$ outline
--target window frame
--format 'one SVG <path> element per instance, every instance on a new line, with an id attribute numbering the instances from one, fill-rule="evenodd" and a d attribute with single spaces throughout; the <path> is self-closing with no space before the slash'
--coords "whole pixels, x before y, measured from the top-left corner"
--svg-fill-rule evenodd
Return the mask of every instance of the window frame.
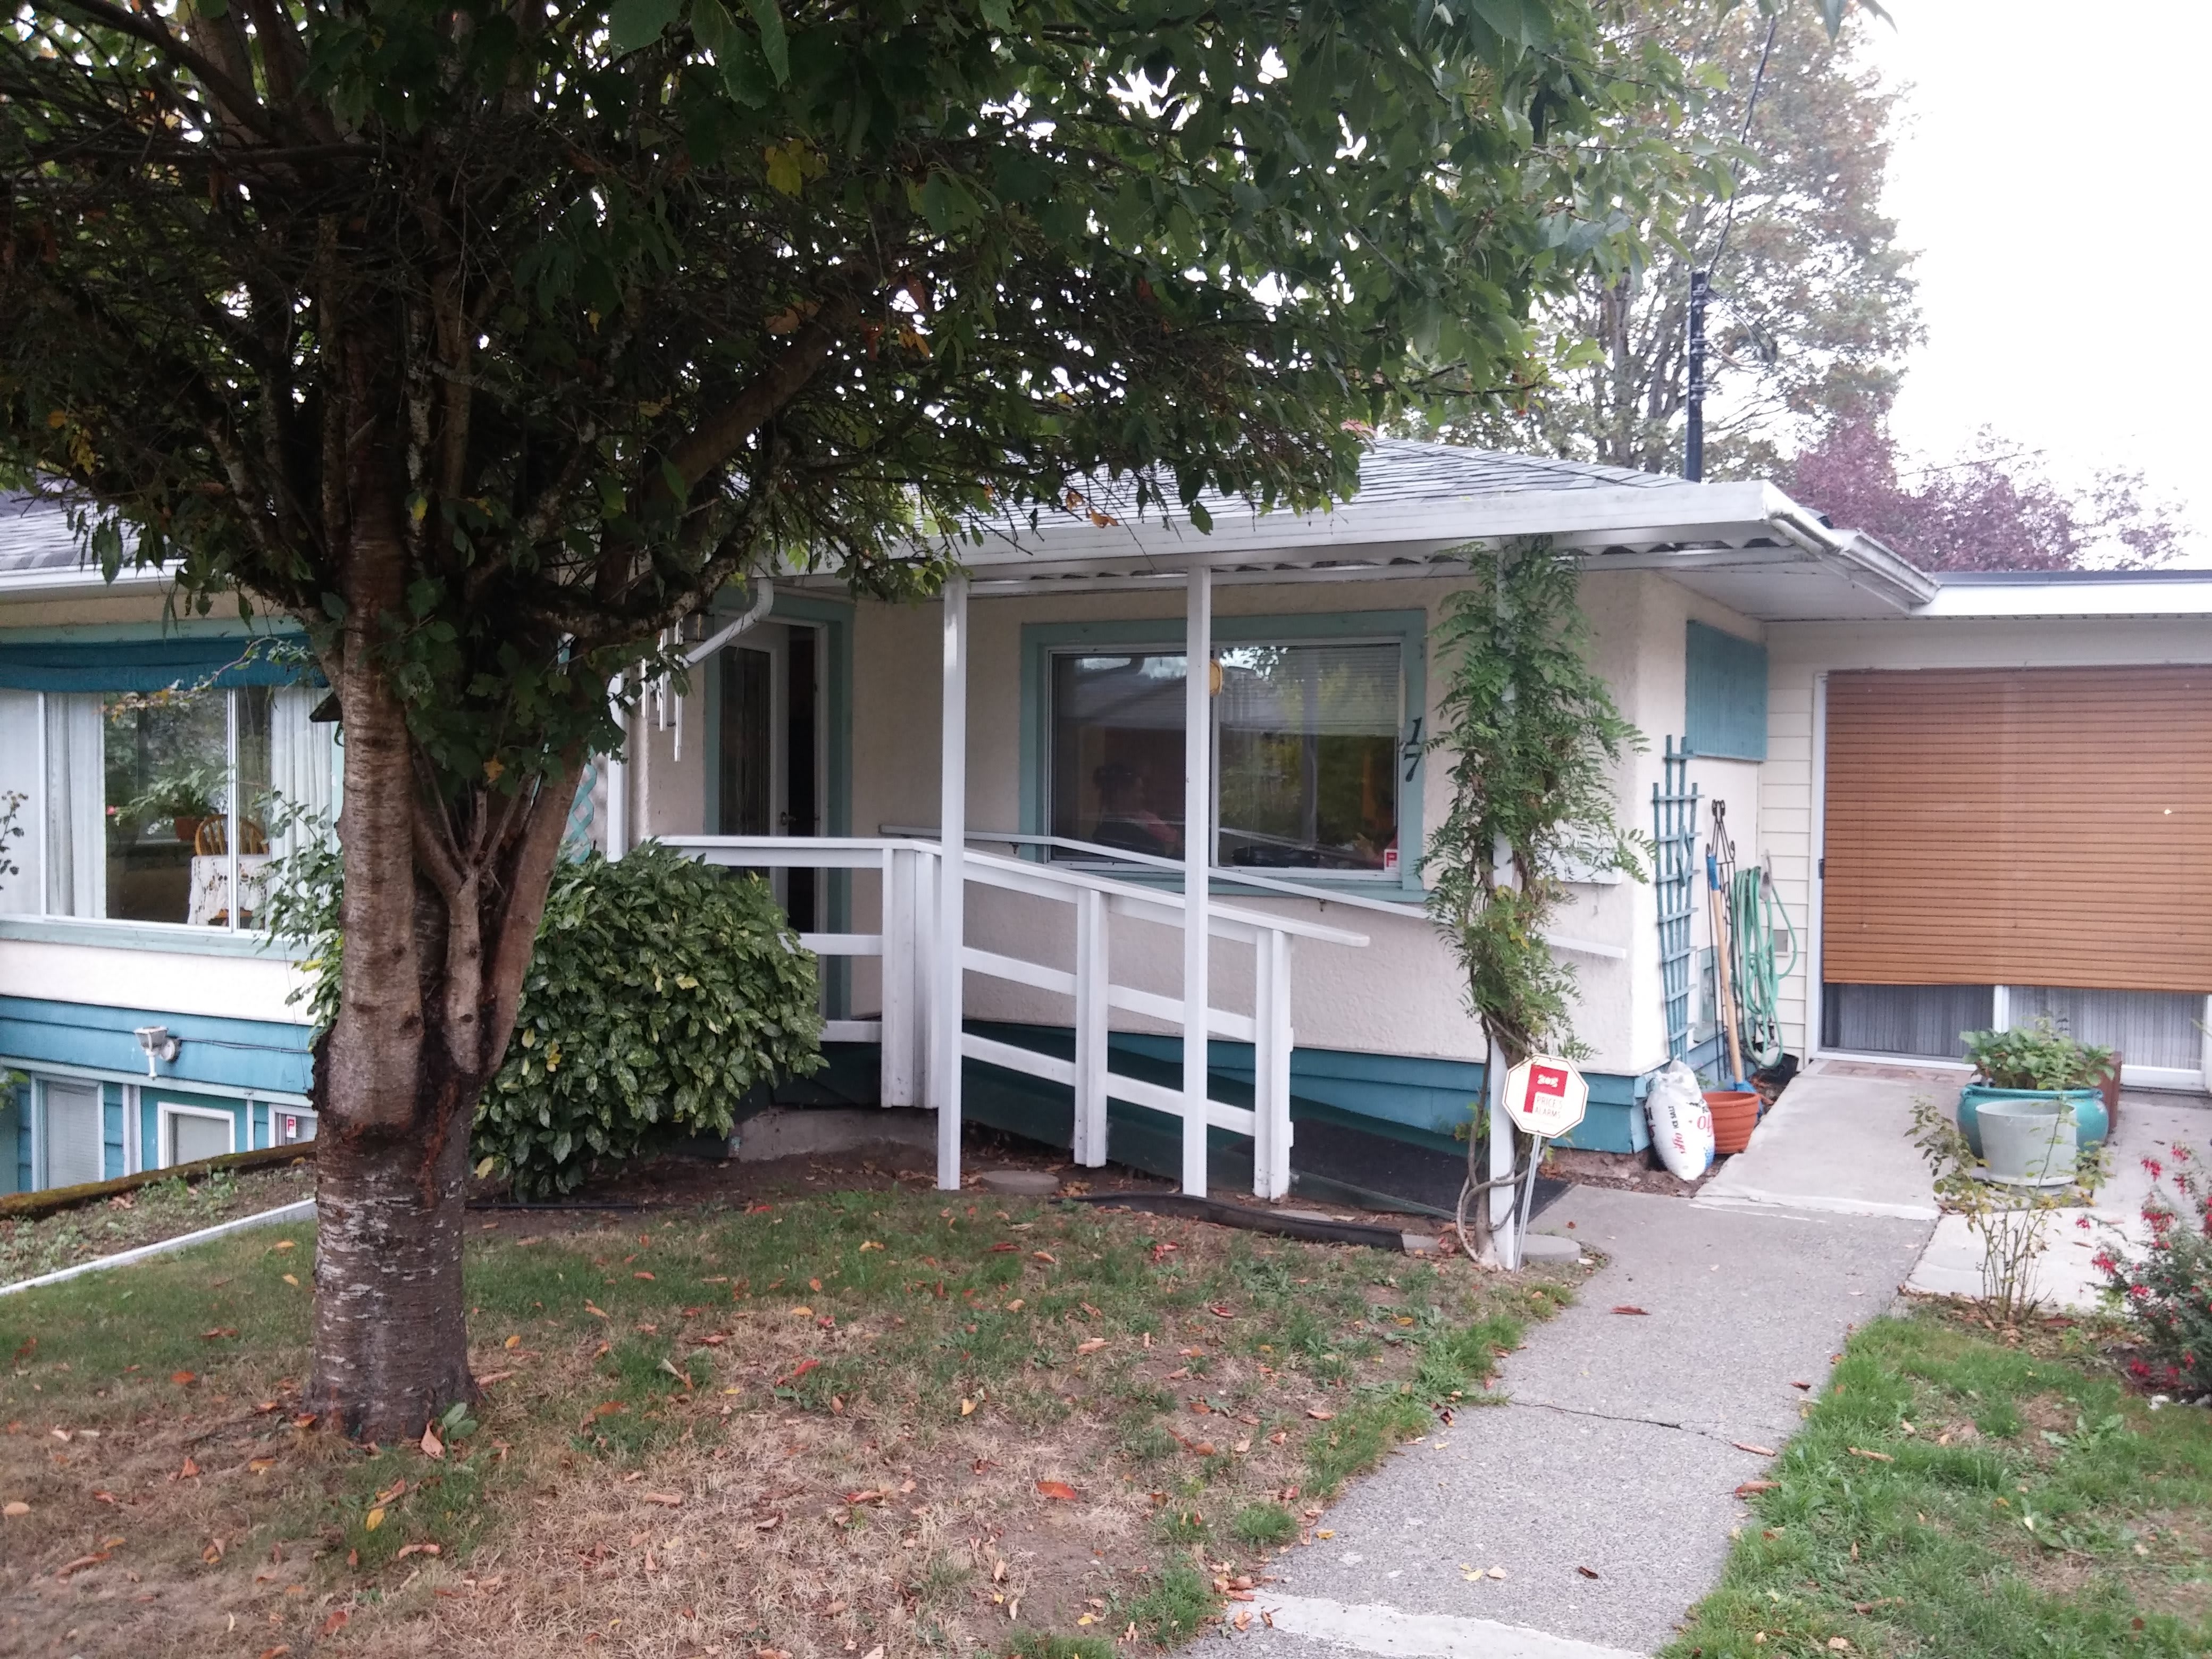
<path id="1" fill-rule="evenodd" d="M 178 1117 L 190 1117 L 222 1121 L 226 1127 L 229 1139 L 228 1153 L 239 1152 L 240 1112 L 165 1100 L 155 1101 L 157 1133 L 156 1168 L 169 1168 L 176 1165 L 174 1122 Z"/>
<path id="2" fill-rule="evenodd" d="M 263 925 L 240 926 L 234 903 L 223 926 L 146 919 L 66 915 L 52 910 L 52 816 L 47 793 L 50 768 L 49 700 L 61 692 L 24 687 L 35 699 L 34 773 L 25 805 L 27 839 L 36 854 L 35 909 L 0 915 L 0 939 L 134 947 L 198 954 L 298 957 L 304 947 L 278 943 Z M 205 687 L 223 696 L 224 764 L 228 780 L 223 805 L 226 848 L 236 854 L 240 843 L 237 824 L 246 807 L 240 793 L 241 718 L 240 696 L 268 685 L 266 682 Z M 343 732 L 334 730 L 330 792 L 333 822 L 343 801 Z M 240 889 L 243 874 L 234 862 L 228 881 L 234 894 Z M 101 697 L 131 695 L 125 688 L 94 691 Z"/>
<path id="3" fill-rule="evenodd" d="M 1400 650 L 1401 709 L 1393 775 L 1397 787 L 1399 864 L 1395 876 L 1270 867 L 1254 873 L 1317 890 L 1419 902 L 1427 896 L 1418 874 L 1423 850 L 1426 718 L 1425 650 L 1430 620 L 1425 609 L 1395 609 L 1340 612 L 1215 615 L 1212 631 L 1213 646 L 1394 643 Z M 1021 633 L 1020 834 L 1051 835 L 1052 659 L 1060 654 L 1179 652 L 1187 642 L 1186 623 L 1179 616 L 1089 622 L 1024 623 Z M 1176 872 L 1103 858 L 1085 866 L 1127 881 L 1168 885 L 1181 880 Z M 1219 895 L 1251 896 L 1255 890 L 1221 876 L 1212 885 Z"/>

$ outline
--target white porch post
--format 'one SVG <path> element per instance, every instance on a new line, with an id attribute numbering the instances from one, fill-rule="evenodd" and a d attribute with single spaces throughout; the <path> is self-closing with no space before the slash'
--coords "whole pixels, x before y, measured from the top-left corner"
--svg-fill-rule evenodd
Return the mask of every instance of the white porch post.
<path id="1" fill-rule="evenodd" d="M 630 815 L 629 796 L 631 750 L 636 738 L 631 711 L 623 705 L 623 678 L 618 675 L 611 682 L 610 695 L 623 735 L 617 750 L 607 757 L 607 816 L 605 829 L 605 855 L 611 860 L 623 858 L 629 849 Z"/>
<path id="2" fill-rule="evenodd" d="M 936 921 L 937 953 L 933 1008 L 937 1019 L 935 1105 L 938 1112 L 938 1187 L 957 1191 L 961 1177 L 962 1091 L 964 932 L 964 840 L 966 793 L 966 721 L 969 578 L 956 574 L 944 586 L 939 899 Z"/>
<path id="3" fill-rule="evenodd" d="M 1210 568 L 1193 567 L 1187 577 L 1184 941 L 1182 1191 L 1203 1196 L 1207 1191 L 1207 1096 L 1210 870 L 1213 855 L 1211 653 L 1212 576 Z"/>

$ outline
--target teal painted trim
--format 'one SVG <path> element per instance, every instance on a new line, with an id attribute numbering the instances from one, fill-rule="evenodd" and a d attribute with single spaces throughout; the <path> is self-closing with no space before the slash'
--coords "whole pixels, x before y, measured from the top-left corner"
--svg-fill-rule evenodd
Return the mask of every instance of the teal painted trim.
<path id="1" fill-rule="evenodd" d="M 12 1193 L 23 1190 L 28 1177 L 28 1135 L 21 1102 L 23 1088 L 20 1085 L 0 1086 L 0 1182 L 5 1182 L 0 1191 Z"/>
<path id="2" fill-rule="evenodd" d="M 262 644 L 305 646 L 306 635 L 295 632 L 258 635 L 246 632 L 171 634 L 125 640 L 85 635 L 76 638 L 40 641 L 0 639 L 0 688 L 52 692 L 143 692 L 204 683 L 220 687 L 293 684 L 319 680 L 312 667 L 272 662 L 253 647 Z"/>
<path id="3" fill-rule="evenodd" d="M 258 638 L 306 641 L 306 636 L 289 622 L 281 629 L 255 629 L 240 623 L 235 617 L 182 617 L 160 621 L 62 624 L 34 627 L 0 627 L 0 646 L 62 644 L 103 645 L 184 639 L 246 641 Z"/>
<path id="4" fill-rule="evenodd" d="M 1073 648 L 1155 647 L 1183 642 L 1186 625 L 1181 619 L 1153 617 L 1123 621 L 1024 624 L 1021 635 L 1019 831 L 1027 835 L 1048 834 L 1049 741 L 1048 662 L 1052 653 Z M 1284 640 L 1395 640 L 1401 646 L 1403 696 L 1400 743 L 1409 741 L 1417 722 L 1425 722 L 1427 613 L 1419 609 L 1277 616 L 1215 616 L 1212 636 L 1218 644 Z M 1426 897 L 1417 872 L 1425 842 L 1422 814 L 1427 756 L 1423 749 L 1408 779 L 1399 771 L 1399 879 L 1350 878 L 1297 870 L 1270 870 L 1261 873 L 1311 886 L 1419 903 Z M 1115 870 L 1117 879 L 1172 884 L 1180 878 L 1169 872 L 1134 868 Z M 1218 883 L 1213 890 L 1231 896 L 1253 890 Z"/>
<path id="5" fill-rule="evenodd" d="M 287 945 L 258 930 L 197 927 L 172 924 L 107 921 L 73 918 L 0 915 L 0 939 L 85 945 L 129 951 L 152 951 L 227 957 L 267 957 L 278 962 L 302 959 L 306 947 Z"/>
<path id="6" fill-rule="evenodd" d="M 1485 1092 L 1481 1062 L 1299 1047 L 1291 1053 L 1292 1119 L 1319 1118 L 1443 1152 L 1464 1152 L 1464 1132 Z M 1559 1142 L 1563 1146 L 1622 1152 L 1641 1152 L 1649 1143 L 1637 1075 L 1584 1073 L 1592 1093 L 1584 1124 Z M 1109 1051 L 1140 1056 L 1157 1064 L 1179 1066 L 1182 1044 L 1179 1036 L 1118 1031 L 1109 1034 Z M 1249 1085 L 1255 1077 L 1254 1050 L 1249 1043 L 1218 1040 L 1208 1044 L 1208 1071 Z M 1070 1028 L 1007 1025 L 1008 1041 L 1029 1032 L 1073 1044 Z"/>
<path id="7" fill-rule="evenodd" d="M 160 1108 L 166 1104 L 225 1112 L 233 1119 L 233 1150 L 243 1152 L 260 1144 L 252 1139 L 257 1109 L 252 1102 L 244 1097 L 144 1085 L 140 1090 L 142 1127 L 141 1151 L 147 1168 L 161 1165 Z"/>
<path id="8" fill-rule="evenodd" d="M 111 1082 L 101 1085 L 103 1142 L 102 1152 L 102 1171 L 104 1179 L 115 1178 L 126 1173 L 125 1136 L 124 1095 L 121 1085 Z"/>
<path id="9" fill-rule="evenodd" d="M 305 1097 L 312 1087 L 311 1027 L 301 1025 L 0 996 L 0 1063 L 34 1071 L 43 1063 L 128 1076 L 144 1073 L 146 1058 L 132 1033 L 141 1025 L 164 1024 L 180 1042 L 179 1057 L 165 1064 L 161 1082 Z"/>

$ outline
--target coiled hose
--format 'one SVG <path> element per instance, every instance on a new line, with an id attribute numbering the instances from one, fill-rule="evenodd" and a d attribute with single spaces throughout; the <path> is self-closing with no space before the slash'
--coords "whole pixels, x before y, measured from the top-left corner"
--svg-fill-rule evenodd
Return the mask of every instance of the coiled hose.
<path id="1" fill-rule="evenodd" d="M 1759 1068 L 1777 1063 L 1784 1053 L 1778 1009 L 1780 980 L 1797 966 L 1798 942 L 1792 925 L 1763 866 L 1736 872 L 1729 886 L 1731 984 L 1738 1004 L 1740 1042 L 1748 1065 Z M 1777 963 L 1777 922 L 1787 939 L 1787 961 Z"/>

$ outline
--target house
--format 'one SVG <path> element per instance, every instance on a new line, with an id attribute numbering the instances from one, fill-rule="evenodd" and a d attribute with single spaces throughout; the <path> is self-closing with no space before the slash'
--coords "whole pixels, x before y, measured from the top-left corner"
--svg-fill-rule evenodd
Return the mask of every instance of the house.
<path id="1" fill-rule="evenodd" d="M 1649 745 L 1620 771 L 1624 819 L 1661 837 L 1660 881 L 1579 880 L 1552 942 L 1577 965 L 1593 1105 L 1578 1140 L 1624 1152 L 1644 1145 L 1641 1086 L 1674 1051 L 1715 1064 L 1705 856 L 1721 830 L 1776 923 L 1772 1036 L 1792 1054 L 1955 1056 L 1960 1030 L 2049 1013 L 2125 1051 L 2132 1083 L 2202 1089 L 2212 933 L 2198 924 L 2212 860 L 2212 573 L 1936 579 L 1760 483 L 1702 483 L 1605 467 L 1384 441 L 1351 501 L 1306 517 L 1212 503 L 1213 530 L 1106 509 L 987 538 L 939 603 L 855 602 L 830 575 L 785 572 L 696 619 L 690 689 L 659 686 L 637 707 L 624 757 L 597 767 L 576 824 L 613 854 L 652 836 L 766 876 L 824 963 L 831 1067 L 787 1100 L 933 1107 L 945 1130 L 977 1120 L 1204 1183 L 1447 1204 L 1486 1059 L 1450 951 L 1421 912 L 1423 837 L 1445 808 L 1443 769 L 1427 747 L 1441 677 L 1430 640 L 1470 541 L 1542 535 L 1580 555 L 1592 658 Z M 33 1186 L 313 1133 L 295 967 L 255 939 L 256 874 L 292 832 L 259 801 L 334 805 L 330 734 L 281 665 L 230 626 L 162 623 L 158 580 L 87 574 L 51 509 L 0 511 L 0 787 L 27 797 L 19 872 L 0 880 L 0 1060 L 19 1071 L 16 1181 Z M 160 794 L 194 766 L 205 799 Z M 957 1179 L 958 1140 L 945 1134 L 939 1175 Z M 1185 764 L 1194 724 L 1212 740 Z"/>

